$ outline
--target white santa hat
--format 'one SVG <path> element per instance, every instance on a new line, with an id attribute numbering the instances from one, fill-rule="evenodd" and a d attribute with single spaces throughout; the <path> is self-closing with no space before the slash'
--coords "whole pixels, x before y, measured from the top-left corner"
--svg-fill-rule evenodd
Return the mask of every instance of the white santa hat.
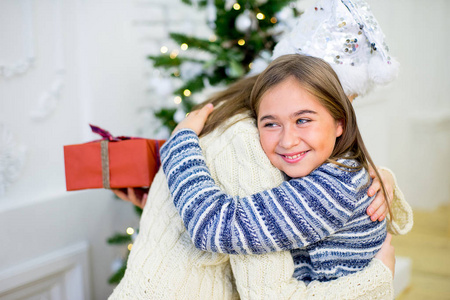
<path id="1" fill-rule="evenodd" d="M 386 84 L 395 79 L 398 73 L 398 62 L 389 55 L 389 49 L 384 40 L 384 35 L 369 6 L 364 0 L 321 0 L 301 15 L 295 28 L 276 45 L 273 55 L 273 59 L 286 54 L 298 53 L 322 58 L 330 64 L 336 72 L 347 95 L 357 94 L 364 95 L 373 87 L 378 84 Z"/>

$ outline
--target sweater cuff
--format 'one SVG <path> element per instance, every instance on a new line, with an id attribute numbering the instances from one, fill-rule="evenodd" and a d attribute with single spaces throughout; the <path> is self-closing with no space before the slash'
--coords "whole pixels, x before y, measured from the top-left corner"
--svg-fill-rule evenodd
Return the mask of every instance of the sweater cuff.
<path id="1" fill-rule="evenodd" d="M 394 217 L 392 220 L 391 216 L 386 217 L 388 218 L 387 228 L 389 233 L 396 235 L 403 235 L 407 233 L 412 229 L 413 223 L 413 212 L 411 207 L 406 201 L 403 193 L 398 186 L 397 180 L 393 172 L 389 169 L 385 167 L 379 167 L 379 169 L 386 171 L 390 173 L 394 180 L 394 195 L 391 203 L 390 204 L 392 212 Z"/>
<path id="2" fill-rule="evenodd" d="M 161 147 L 160 150 L 160 158 L 163 165 L 166 160 L 167 160 L 174 148 L 175 148 L 181 143 L 186 140 L 196 140 L 198 144 L 199 143 L 199 139 L 196 133 L 191 129 L 187 128 L 183 128 L 183 129 L 178 130 L 174 133 L 171 136 Z"/>

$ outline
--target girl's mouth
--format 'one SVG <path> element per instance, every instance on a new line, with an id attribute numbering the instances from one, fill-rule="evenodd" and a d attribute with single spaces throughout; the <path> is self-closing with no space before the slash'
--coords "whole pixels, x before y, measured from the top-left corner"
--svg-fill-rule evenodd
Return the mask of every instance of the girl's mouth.
<path id="1" fill-rule="evenodd" d="M 294 163 L 299 161 L 310 151 L 308 150 L 296 154 L 292 154 L 286 155 L 280 154 L 282 158 L 286 161 L 290 163 Z"/>

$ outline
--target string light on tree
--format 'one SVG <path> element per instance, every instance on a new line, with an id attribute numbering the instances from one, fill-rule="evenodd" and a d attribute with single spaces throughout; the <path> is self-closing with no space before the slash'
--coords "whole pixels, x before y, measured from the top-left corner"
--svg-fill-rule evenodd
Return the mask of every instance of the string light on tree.
<path id="1" fill-rule="evenodd" d="M 211 35 L 210 35 L 208 40 L 210 40 L 208 41 L 212 43 L 215 42 L 217 40 L 217 36 L 213 34 Z"/>
<path id="2" fill-rule="evenodd" d="M 175 59 L 178 55 L 179 54 L 178 50 L 173 50 L 170 54 L 170 58 L 173 59 Z"/>
<path id="3" fill-rule="evenodd" d="M 182 102 L 182 98 L 179 96 L 175 96 L 174 99 L 174 103 L 176 104 L 180 104 Z"/>
<path id="4" fill-rule="evenodd" d="M 168 47 L 164 46 L 163 45 L 160 49 L 160 52 L 164 54 L 168 52 Z"/>

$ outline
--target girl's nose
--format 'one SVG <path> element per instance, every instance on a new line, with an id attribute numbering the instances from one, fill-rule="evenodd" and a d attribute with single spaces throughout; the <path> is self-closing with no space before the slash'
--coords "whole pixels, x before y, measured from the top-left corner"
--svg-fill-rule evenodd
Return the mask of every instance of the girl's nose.
<path id="1" fill-rule="evenodd" d="M 279 145 L 285 149 L 289 149 L 299 144 L 300 140 L 300 137 L 296 131 L 294 127 L 293 129 L 292 126 L 289 126 L 285 127 L 282 133 L 279 141 Z"/>

